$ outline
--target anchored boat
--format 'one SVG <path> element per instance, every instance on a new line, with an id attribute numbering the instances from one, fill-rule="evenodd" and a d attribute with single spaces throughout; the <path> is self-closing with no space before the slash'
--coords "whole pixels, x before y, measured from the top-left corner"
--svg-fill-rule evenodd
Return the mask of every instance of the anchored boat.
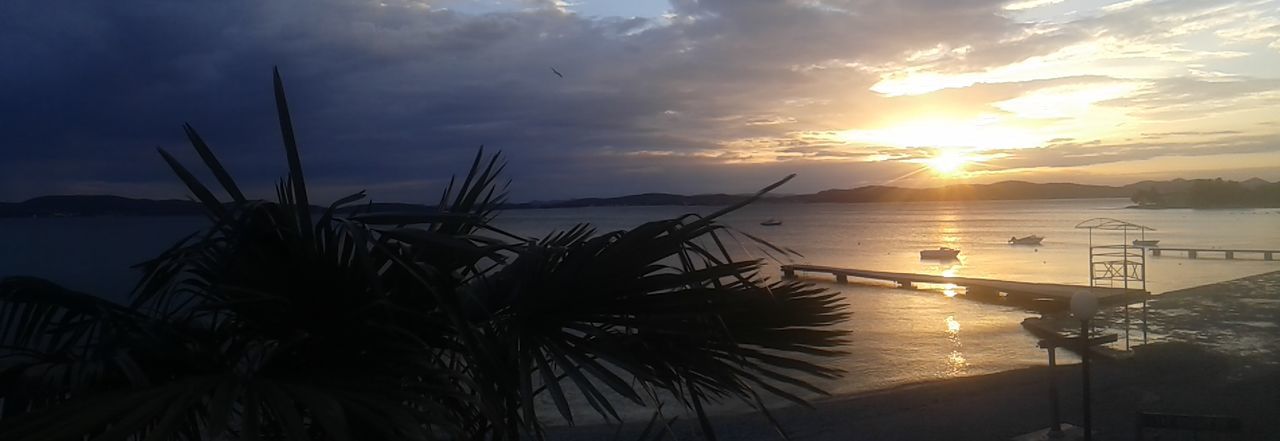
<path id="1" fill-rule="evenodd" d="M 943 247 L 940 247 L 935 250 L 924 250 L 920 251 L 920 255 L 921 259 L 949 260 L 957 257 L 961 250 Z"/>
<path id="2" fill-rule="evenodd" d="M 1018 245 L 1039 245 L 1045 237 L 1032 234 L 1034 235 L 1031 235 L 1019 238 L 1017 237 L 1011 237 L 1008 242 L 1009 244 Z"/>

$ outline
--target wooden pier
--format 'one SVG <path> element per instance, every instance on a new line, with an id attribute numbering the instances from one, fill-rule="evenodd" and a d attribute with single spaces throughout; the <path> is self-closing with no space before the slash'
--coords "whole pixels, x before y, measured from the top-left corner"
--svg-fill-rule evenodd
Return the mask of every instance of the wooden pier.
<path id="1" fill-rule="evenodd" d="M 1226 259 L 1231 260 L 1235 259 L 1235 254 L 1262 254 L 1263 260 L 1270 261 L 1275 260 L 1274 255 L 1280 254 L 1280 250 L 1259 250 L 1237 249 L 1220 249 L 1198 248 L 1166 247 L 1148 247 L 1152 256 L 1161 256 L 1163 252 L 1173 251 L 1174 252 L 1185 252 L 1188 258 L 1195 259 L 1202 253 L 1222 253 Z"/>
<path id="2" fill-rule="evenodd" d="M 1150 293 L 1142 290 L 1107 287 L 1094 287 L 1078 285 L 1045 283 L 1036 283 L 963 277 L 950 277 L 938 275 L 888 272 L 802 264 L 781 265 L 784 278 L 795 278 L 797 273 L 814 273 L 834 275 L 838 283 L 848 283 L 849 277 L 895 282 L 901 288 L 914 288 L 916 283 L 943 284 L 951 284 L 965 288 L 967 295 L 983 297 L 996 297 L 1003 293 L 1005 297 L 1017 301 L 1033 302 L 1047 299 L 1057 302 L 1069 302 L 1071 296 L 1080 291 L 1088 291 L 1094 294 L 1102 304 L 1125 304 L 1140 300 Z"/>

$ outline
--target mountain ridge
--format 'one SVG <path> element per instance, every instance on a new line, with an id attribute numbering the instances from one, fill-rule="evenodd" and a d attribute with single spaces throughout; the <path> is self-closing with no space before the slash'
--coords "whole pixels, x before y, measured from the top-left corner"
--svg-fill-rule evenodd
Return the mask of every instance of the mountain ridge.
<path id="1" fill-rule="evenodd" d="M 845 189 L 827 189 L 815 193 L 769 196 L 761 203 L 854 203 L 1000 200 L 1111 198 L 1133 197 L 1142 192 L 1172 194 L 1188 192 L 1200 182 L 1236 182 L 1204 179 L 1176 179 L 1167 181 L 1142 181 L 1122 186 L 1067 183 L 1036 183 L 1012 180 L 988 184 L 957 184 L 928 188 L 912 188 L 876 185 Z M 19 202 L 0 203 L 0 217 L 58 217 L 120 215 L 155 216 L 202 214 L 204 209 L 196 201 L 177 199 L 146 199 L 107 195 L 51 195 L 38 197 Z M 612 197 L 580 198 L 563 200 L 510 203 L 503 206 L 508 209 L 678 205 L 701 206 L 727 205 L 744 200 L 750 195 L 720 193 L 685 195 L 671 193 L 652 192 Z M 409 203 L 385 202 L 371 204 L 373 210 L 406 211 L 432 211 L 432 206 Z M 1272 183 L 1256 177 L 1235 184 L 1249 191 L 1262 191 L 1273 188 L 1280 189 L 1280 183 Z"/>

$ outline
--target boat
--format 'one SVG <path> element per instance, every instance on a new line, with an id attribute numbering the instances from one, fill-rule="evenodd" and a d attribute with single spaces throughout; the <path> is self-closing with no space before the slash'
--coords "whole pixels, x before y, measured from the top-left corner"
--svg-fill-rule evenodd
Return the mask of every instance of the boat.
<path id="1" fill-rule="evenodd" d="M 1032 234 L 1034 235 L 1031 235 L 1019 238 L 1017 237 L 1011 237 L 1008 241 L 1009 244 L 1018 245 L 1039 245 L 1045 237 Z"/>
<path id="2" fill-rule="evenodd" d="M 760 223 L 760 225 L 765 226 L 775 226 L 782 225 L 782 221 L 771 218 Z"/>
<path id="3" fill-rule="evenodd" d="M 1139 247 L 1157 247 L 1159 240 L 1134 240 L 1132 245 Z"/>
<path id="4" fill-rule="evenodd" d="M 946 260 L 955 259 L 960 252 L 960 250 L 950 248 L 940 247 L 935 250 L 924 250 L 920 251 L 920 255 L 921 259 L 927 259 Z"/>

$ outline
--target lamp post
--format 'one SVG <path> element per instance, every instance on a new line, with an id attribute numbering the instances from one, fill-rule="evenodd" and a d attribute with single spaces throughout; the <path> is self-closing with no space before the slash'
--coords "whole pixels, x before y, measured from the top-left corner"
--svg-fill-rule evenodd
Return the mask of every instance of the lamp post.
<path id="1" fill-rule="evenodd" d="M 1064 437 L 1064 432 L 1062 432 L 1059 408 L 1059 396 L 1057 387 L 1056 370 L 1056 346 L 1051 342 L 1047 345 L 1048 356 L 1049 388 L 1051 412 L 1051 423 L 1048 431 L 1045 436 L 1049 439 L 1060 439 Z"/>
<path id="2" fill-rule="evenodd" d="M 1074 317 L 1081 322 L 1080 343 L 1080 353 L 1082 369 L 1082 396 L 1084 440 L 1090 441 L 1092 432 L 1091 419 L 1091 408 L 1089 362 L 1089 320 L 1097 312 L 1098 304 L 1096 296 L 1087 291 L 1073 293 L 1070 303 L 1070 308 Z"/>

